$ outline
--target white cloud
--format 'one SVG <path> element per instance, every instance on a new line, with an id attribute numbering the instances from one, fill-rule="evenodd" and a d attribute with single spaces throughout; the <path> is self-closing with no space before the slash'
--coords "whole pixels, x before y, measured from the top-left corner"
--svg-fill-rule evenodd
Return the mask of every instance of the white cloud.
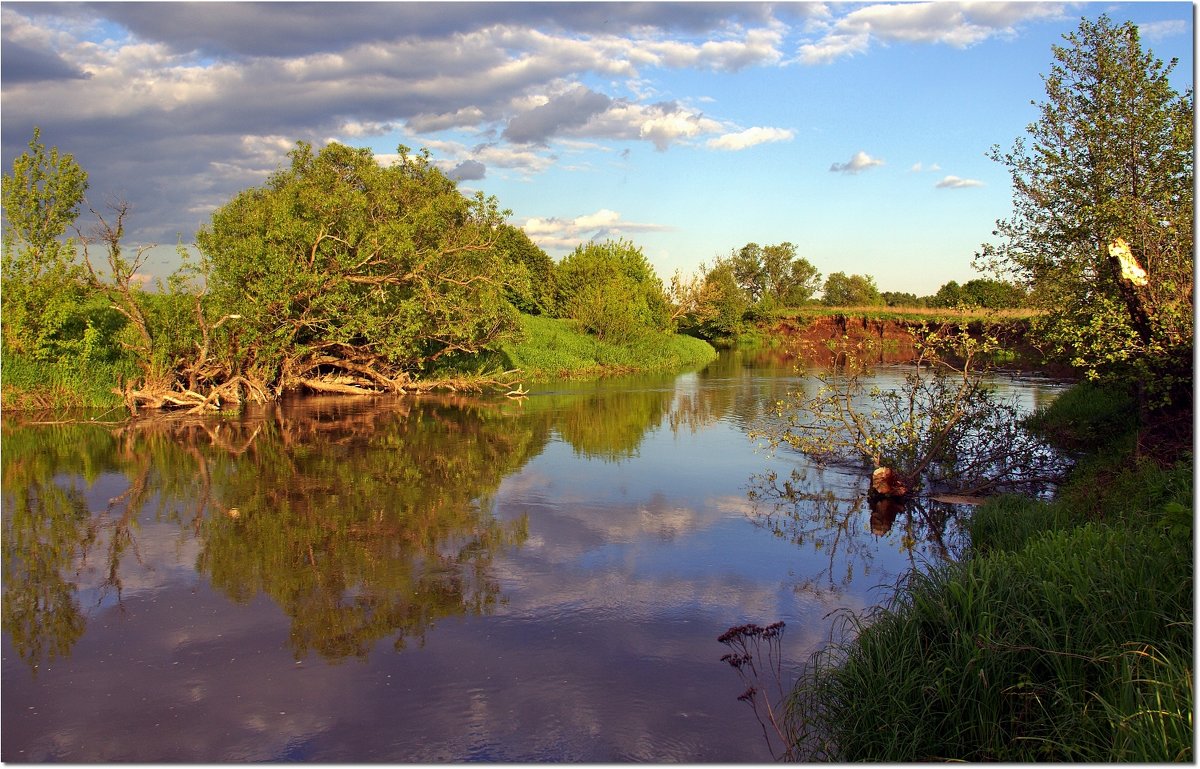
<path id="1" fill-rule="evenodd" d="M 707 133 L 718 133 L 725 128 L 720 122 L 707 117 L 701 112 L 690 107 L 673 102 L 661 102 L 653 104 L 638 104 L 625 101 L 614 101 L 604 113 L 595 116 L 586 124 L 570 132 L 575 135 L 595 138 L 638 139 L 652 142 L 658 150 L 665 150 L 673 143 Z"/>
<path id="2" fill-rule="evenodd" d="M 739 132 L 725 134 L 707 141 L 706 146 L 712 149 L 737 151 L 763 143 L 785 141 L 790 141 L 794 136 L 794 132 L 787 129 L 764 127 L 753 127 Z"/>
<path id="3" fill-rule="evenodd" d="M 421 133 L 439 131 L 454 128 L 477 126 L 485 121 L 485 115 L 482 109 L 472 105 L 452 111 L 433 114 L 422 114 L 413 116 L 407 120 L 406 125 L 410 130 Z"/>
<path id="4" fill-rule="evenodd" d="M 566 250 L 571 249 L 588 240 L 609 238 L 637 232 L 669 231 L 674 228 L 664 225 L 621 221 L 620 213 L 609 209 L 601 209 L 593 213 L 581 215 L 571 219 L 531 217 L 521 226 L 527 234 L 537 245 L 549 250 Z"/>
<path id="5" fill-rule="evenodd" d="M 1160 41 L 1169 37 L 1186 34 L 1188 25 L 1182 20 L 1162 20 L 1138 24 L 1139 35 L 1145 40 L 1153 42 Z"/>
<path id="6" fill-rule="evenodd" d="M 940 164 L 936 163 L 931 164 L 926 168 L 922 162 L 918 161 L 910 168 L 910 172 L 919 173 L 923 171 L 936 172 L 941 170 Z"/>
<path id="7" fill-rule="evenodd" d="M 1016 34 L 1016 26 L 1024 22 L 1061 17 L 1065 5 L 1060 3 L 995 3 L 991 2 L 961 3 L 935 1 L 870 5 L 851 11 L 835 21 L 812 23 L 809 28 L 822 34 L 818 39 L 799 46 L 799 60 L 806 64 L 827 64 L 839 58 L 867 52 L 872 41 L 947 45 L 958 48 L 965 48 L 993 37 L 1010 37 Z"/>
<path id="8" fill-rule="evenodd" d="M 986 186 L 982 181 L 971 179 L 965 179 L 952 175 L 947 175 L 934 186 L 939 189 L 957 189 Z"/>
<path id="9" fill-rule="evenodd" d="M 743 39 L 731 40 L 708 40 L 699 45 L 682 41 L 635 41 L 635 48 L 628 54 L 636 63 L 679 68 L 691 67 L 716 71 L 737 71 L 751 66 L 776 64 L 783 58 L 780 48 L 783 38 L 782 27 L 774 27 L 748 30 Z"/>
<path id="10" fill-rule="evenodd" d="M 870 35 L 864 31 L 854 33 L 836 33 L 827 35 L 817 42 L 805 44 L 800 47 L 800 61 L 807 65 L 827 64 L 837 59 L 866 52 L 869 47 Z"/>
<path id="11" fill-rule="evenodd" d="M 864 170 L 874 167 L 884 165 L 884 161 L 880 159 L 870 157 L 865 151 L 858 151 L 850 160 L 845 163 L 833 163 L 830 167 L 829 171 L 847 174 L 857 174 Z"/>

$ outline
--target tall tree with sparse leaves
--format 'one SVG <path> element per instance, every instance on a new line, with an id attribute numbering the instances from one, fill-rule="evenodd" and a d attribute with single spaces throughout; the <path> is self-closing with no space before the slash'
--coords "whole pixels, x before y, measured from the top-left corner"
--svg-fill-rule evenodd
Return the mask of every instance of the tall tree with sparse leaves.
<path id="1" fill-rule="evenodd" d="M 1084 19 L 1076 32 L 1065 36 L 1066 45 L 1053 47 L 1055 64 L 1045 78 L 1046 99 L 1038 105 L 1039 117 L 1006 153 L 995 147 L 991 156 L 1010 170 L 1014 191 L 1014 214 L 996 224 L 997 243 L 985 245 L 976 258 L 977 266 L 1011 277 L 1029 289 L 1031 304 L 1045 312 L 1036 320 L 1036 331 L 1050 353 L 1079 367 L 1091 377 L 1120 375 L 1157 388 L 1152 398 L 1160 401 L 1186 388 L 1191 378 L 1194 217 L 1193 93 L 1178 94 L 1168 80 L 1176 61 L 1164 64 L 1142 48 L 1135 24 L 1114 25 L 1106 15 L 1094 22 Z"/>
<path id="2" fill-rule="evenodd" d="M 86 296 L 83 268 L 77 258 L 77 243 L 65 234 L 75 224 L 88 185 L 87 174 L 69 153 L 61 153 L 56 146 L 48 150 L 40 141 L 40 129 L 35 127 L 28 151 L 15 159 L 11 174 L 3 175 L 2 192 L 4 219 L 2 274 L 3 282 L 3 338 L 6 348 L 42 360 L 52 360 L 79 352 L 84 339 L 86 322 L 82 308 Z"/>

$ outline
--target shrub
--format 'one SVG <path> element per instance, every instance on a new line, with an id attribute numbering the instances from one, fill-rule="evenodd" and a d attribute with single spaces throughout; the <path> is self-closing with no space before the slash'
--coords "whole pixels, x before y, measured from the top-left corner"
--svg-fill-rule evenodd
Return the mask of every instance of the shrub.
<path id="1" fill-rule="evenodd" d="M 621 344 L 630 342 L 646 332 L 669 330 L 671 323 L 670 304 L 661 281 L 639 247 L 626 240 L 581 245 L 559 263 L 555 271 L 557 290 L 556 304 L 560 316 L 577 319 L 586 330 L 601 338 Z"/>

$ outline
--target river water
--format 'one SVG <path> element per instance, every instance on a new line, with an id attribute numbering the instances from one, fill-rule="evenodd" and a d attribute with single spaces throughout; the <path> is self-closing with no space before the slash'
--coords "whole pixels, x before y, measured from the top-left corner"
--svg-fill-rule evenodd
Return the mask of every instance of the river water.
<path id="1" fill-rule="evenodd" d="M 811 469 L 794 453 L 770 453 L 748 434 L 783 393 L 808 381 L 788 362 L 730 351 L 699 372 L 534 386 L 528 398 L 436 396 L 366 399 L 308 398 L 225 418 L 156 419 L 130 424 L 28 424 L 6 419 L 3 434 L 3 761 L 207 762 L 298 760 L 328 762 L 586 761 L 765 762 L 773 755 L 752 709 L 738 698 L 750 684 L 720 658 L 729 650 L 716 639 L 732 625 L 786 623 L 777 645 L 781 681 L 757 680 L 761 691 L 777 691 L 830 635 L 834 611 L 875 606 L 904 570 L 957 552 L 963 510 L 932 503 L 893 516 L 869 510 L 860 474 Z M 1058 390 L 1035 380 L 999 379 L 996 386 L 1033 408 Z M 779 500 L 765 479 L 794 472 L 805 475 L 806 500 Z M 901 372 L 884 368 L 876 376 L 885 384 Z"/>

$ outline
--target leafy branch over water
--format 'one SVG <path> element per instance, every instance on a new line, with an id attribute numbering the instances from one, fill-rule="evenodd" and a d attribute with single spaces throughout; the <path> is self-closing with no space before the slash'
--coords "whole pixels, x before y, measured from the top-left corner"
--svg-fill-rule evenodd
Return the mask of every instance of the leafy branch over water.
<path id="1" fill-rule="evenodd" d="M 1000 399 L 985 381 L 990 361 L 1003 352 L 994 327 L 973 334 L 969 328 L 942 324 L 914 334 L 915 356 L 901 386 L 887 389 L 866 383 L 883 342 L 875 338 L 844 336 L 826 343 L 833 354 L 831 365 L 816 375 L 821 386 L 812 394 L 794 391 L 776 403 L 777 422 L 755 433 L 776 448 L 787 444 L 822 465 L 840 464 L 886 471 L 893 479 L 888 488 L 875 488 L 881 496 L 908 497 L 923 489 L 973 496 L 1004 491 L 1038 492 L 1061 477 L 1065 463 L 1048 445 L 1022 428 L 1022 411 L 1014 401 Z"/>

